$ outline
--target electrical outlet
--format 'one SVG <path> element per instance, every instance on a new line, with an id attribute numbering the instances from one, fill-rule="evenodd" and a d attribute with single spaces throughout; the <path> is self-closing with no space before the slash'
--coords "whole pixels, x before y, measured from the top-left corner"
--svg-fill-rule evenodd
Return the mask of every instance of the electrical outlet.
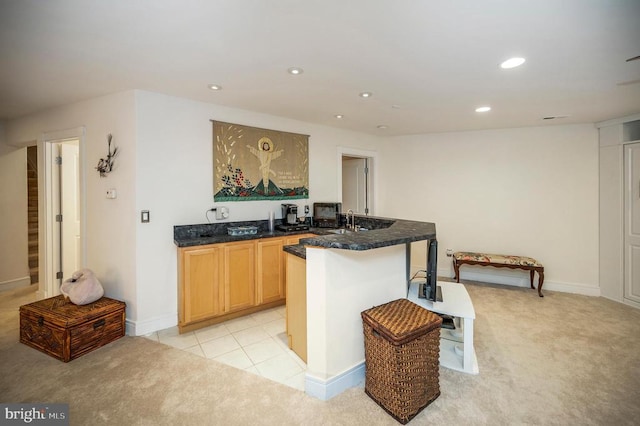
<path id="1" fill-rule="evenodd" d="M 452 257 L 453 253 L 453 249 L 446 249 L 446 256 L 448 257 Z"/>
<path id="2" fill-rule="evenodd" d="M 305 215 L 308 215 L 310 210 L 309 209 L 309 205 L 305 205 L 304 207 L 304 211 Z"/>
<path id="3" fill-rule="evenodd" d="M 216 219 L 218 220 L 227 219 L 229 216 L 229 212 L 228 208 L 224 207 L 217 207 L 216 210 Z"/>

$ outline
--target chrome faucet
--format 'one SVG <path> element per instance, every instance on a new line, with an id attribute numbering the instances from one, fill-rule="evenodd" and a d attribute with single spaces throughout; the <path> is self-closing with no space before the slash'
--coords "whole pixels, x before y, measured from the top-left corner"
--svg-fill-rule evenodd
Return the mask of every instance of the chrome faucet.
<path id="1" fill-rule="evenodd" d="M 355 220 L 354 213 L 352 209 L 348 209 L 347 213 L 346 214 L 346 228 L 351 230 L 355 229 Z M 351 226 L 349 223 L 349 214 L 351 214 Z"/>

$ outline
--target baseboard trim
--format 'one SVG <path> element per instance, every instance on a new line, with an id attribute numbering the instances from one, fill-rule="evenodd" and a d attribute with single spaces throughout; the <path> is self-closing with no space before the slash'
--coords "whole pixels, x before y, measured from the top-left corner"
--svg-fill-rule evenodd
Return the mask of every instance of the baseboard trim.
<path id="1" fill-rule="evenodd" d="M 17 279 L 0 282 L 0 292 L 4 291 L 18 288 L 23 287 L 27 287 L 31 284 L 31 280 L 29 275 L 25 277 L 17 278 Z"/>
<path id="2" fill-rule="evenodd" d="M 589 286 L 585 284 L 576 283 L 572 283 L 552 282 L 554 281 L 547 282 L 546 279 L 543 285 L 543 295 L 545 290 L 557 291 L 567 293 L 578 294 L 588 296 L 597 297 L 601 296 L 601 291 L 599 287 Z M 534 286 L 535 284 L 537 289 L 537 282 L 534 281 Z"/>
<path id="3" fill-rule="evenodd" d="M 495 273 L 469 270 L 483 268 L 487 270 L 491 268 L 482 267 L 470 268 L 466 264 L 465 267 L 460 269 L 460 279 L 494 284 L 530 288 L 530 278 L 529 271 L 511 270 L 501 270 L 500 274 Z M 599 297 L 601 294 L 599 286 L 594 286 L 581 283 L 568 283 L 548 280 L 546 278 L 543 284 L 543 295 L 545 290 Z M 438 276 L 453 278 L 453 270 L 446 268 L 444 269 L 438 269 Z M 537 291 L 538 279 L 537 272 L 534 277 L 534 286 Z"/>
<path id="4" fill-rule="evenodd" d="M 637 309 L 640 309 L 640 303 L 637 302 L 629 299 L 627 298 L 623 298 L 623 302 L 624 304 Z"/>
<path id="5" fill-rule="evenodd" d="M 161 330 L 172 327 L 177 325 L 177 313 L 174 314 L 157 317 L 147 320 L 137 321 L 131 320 L 127 318 L 125 322 L 126 324 L 126 334 L 130 336 L 141 336 L 149 334 L 159 330 Z"/>
<path id="6" fill-rule="evenodd" d="M 362 362 L 347 370 L 342 373 L 327 379 L 321 379 L 312 375 L 307 372 L 305 379 L 305 393 L 311 396 L 324 401 L 328 400 L 348 389 L 359 385 L 365 378 L 365 361 Z"/>

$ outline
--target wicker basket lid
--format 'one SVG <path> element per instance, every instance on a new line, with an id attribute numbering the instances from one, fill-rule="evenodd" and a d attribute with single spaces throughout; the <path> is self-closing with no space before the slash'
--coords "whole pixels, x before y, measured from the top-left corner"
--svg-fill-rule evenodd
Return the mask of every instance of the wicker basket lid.
<path id="1" fill-rule="evenodd" d="M 363 321 L 394 344 L 399 345 L 409 342 L 441 326 L 442 322 L 442 318 L 437 314 L 426 309 L 406 299 L 400 299 L 363 311 L 361 314 Z"/>
<path id="2" fill-rule="evenodd" d="M 61 327 L 70 327 L 90 321 L 94 319 L 121 309 L 124 310 L 126 306 L 124 302 L 109 298 L 103 297 L 96 301 L 86 305 L 76 305 L 69 301 L 62 295 L 58 295 L 53 297 L 34 302 L 20 307 L 20 312 L 26 314 L 38 317 L 42 317 L 45 321 Z"/>

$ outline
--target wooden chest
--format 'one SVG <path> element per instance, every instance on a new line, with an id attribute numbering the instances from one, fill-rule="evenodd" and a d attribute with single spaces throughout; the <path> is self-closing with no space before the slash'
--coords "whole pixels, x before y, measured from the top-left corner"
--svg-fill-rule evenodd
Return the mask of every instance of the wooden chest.
<path id="1" fill-rule="evenodd" d="M 125 333 L 125 303 L 105 297 L 86 305 L 75 305 L 61 295 L 28 304 L 20 307 L 20 342 L 39 350 L 65 362 L 72 360 L 122 337 Z"/>

